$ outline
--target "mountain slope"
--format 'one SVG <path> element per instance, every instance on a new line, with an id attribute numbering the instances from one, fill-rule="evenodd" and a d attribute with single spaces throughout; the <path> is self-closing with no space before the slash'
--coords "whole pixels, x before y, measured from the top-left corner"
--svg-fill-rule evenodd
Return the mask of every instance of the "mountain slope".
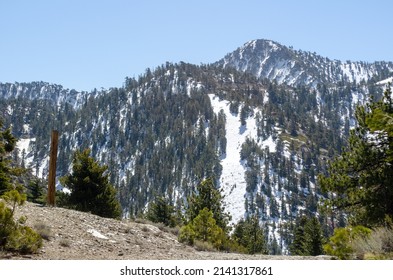
<path id="1" fill-rule="evenodd" d="M 389 74 L 375 70 L 377 76 L 373 76 L 373 66 L 361 71 L 367 79 L 358 84 L 359 74 L 343 79 L 342 63 L 321 58 L 313 54 L 297 52 L 269 41 L 253 41 L 221 61 L 238 56 L 237 62 L 241 72 L 223 63 L 199 66 L 183 63 L 162 65 L 141 75 L 136 79 L 126 79 L 124 87 L 98 92 L 80 93 L 44 83 L 0 84 L 0 106 L 6 125 L 12 125 L 14 134 L 20 139 L 15 157 L 23 165 L 30 168 L 35 175 L 45 179 L 47 174 L 50 133 L 52 129 L 60 130 L 60 140 L 57 175 L 62 176 L 69 172 L 73 150 L 90 148 L 94 157 L 109 167 L 111 182 L 116 186 L 125 217 L 135 217 L 142 214 L 156 195 L 164 196 L 179 209 L 187 203 L 186 199 L 204 177 L 213 177 L 225 196 L 226 208 L 231 214 L 233 223 L 255 214 L 265 226 L 271 254 L 287 253 L 288 245 L 291 241 L 291 228 L 296 217 L 304 213 L 318 216 L 327 235 L 331 229 L 332 219 L 318 212 L 318 205 L 324 196 L 316 181 L 317 174 L 325 171 L 327 160 L 335 156 L 345 145 L 350 128 L 354 126 L 354 114 L 356 106 L 368 100 L 369 96 L 381 96 L 386 80 L 376 84 L 378 78 Z M 270 79 L 260 79 L 249 73 L 247 69 L 255 69 Z M 334 70 L 331 63 L 339 65 Z M 329 84 L 320 84 L 325 79 Z M 387 72 L 391 68 L 380 68 Z M 257 54 L 266 52 L 263 57 Z M 288 61 L 281 64 L 276 61 Z"/>
<path id="2" fill-rule="evenodd" d="M 333 148 L 341 142 L 340 135 L 334 135 L 328 126 L 320 125 L 317 131 L 315 96 L 305 89 L 300 92 L 288 87 L 267 83 L 263 84 L 253 77 L 236 71 L 225 70 L 209 66 L 204 68 L 186 64 L 167 65 L 143 76 L 138 80 L 127 80 L 125 88 L 113 89 L 104 94 L 90 97 L 79 108 L 63 105 L 57 108 L 48 100 L 43 102 L 27 99 L 8 99 L 2 104 L 12 112 L 10 121 L 14 126 L 17 135 L 23 139 L 19 144 L 21 160 L 38 175 L 46 178 L 50 132 L 50 123 L 61 131 L 58 165 L 58 177 L 66 174 L 70 168 L 71 156 L 74 150 L 87 147 L 91 148 L 93 156 L 109 166 L 111 181 L 118 189 L 125 217 L 137 216 L 145 210 L 148 203 L 157 195 L 164 195 L 178 207 L 186 203 L 186 197 L 191 193 L 202 178 L 213 176 L 224 195 L 227 208 L 236 224 L 241 218 L 257 214 L 270 232 L 269 241 L 282 243 L 280 251 L 275 249 L 273 253 L 285 252 L 285 242 L 279 233 L 283 228 L 285 223 L 298 215 L 301 210 L 315 213 L 319 192 L 315 185 L 315 176 L 323 167 L 322 157 L 329 146 Z M 326 113 L 322 107 L 317 118 L 325 118 Z"/>
<path id="3" fill-rule="evenodd" d="M 96 96 L 103 93 L 99 91 L 95 90 L 91 92 L 79 92 L 75 90 L 64 89 L 62 85 L 51 84 L 44 82 L 21 83 L 15 82 L 17 83 L 0 83 L 0 97 L 7 99 L 18 99 L 16 98 L 35 100 L 49 100 L 58 106 L 64 104 L 68 104 L 75 108 L 80 106 L 91 96 Z"/>
<path id="4" fill-rule="evenodd" d="M 250 73 L 260 78 L 265 78 L 289 85 L 312 85 L 323 84 L 328 85 L 346 82 L 353 83 L 351 82 L 359 83 L 362 81 L 367 82 L 372 79 L 381 80 L 387 78 L 389 74 L 393 71 L 393 62 L 378 62 L 372 63 L 331 60 L 310 52 L 298 51 L 269 40 L 253 40 L 245 44 L 233 52 L 228 54 L 222 59 L 214 64 L 223 68 L 232 67 L 240 71 Z"/>

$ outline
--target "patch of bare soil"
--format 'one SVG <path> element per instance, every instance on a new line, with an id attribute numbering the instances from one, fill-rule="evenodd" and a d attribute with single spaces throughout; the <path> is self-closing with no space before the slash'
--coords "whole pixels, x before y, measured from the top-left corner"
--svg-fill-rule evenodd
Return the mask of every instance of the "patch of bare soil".
<path id="1" fill-rule="evenodd" d="M 39 231 L 44 238 L 43 246 L 38 253 L 31 255 L 21 255 L 5 252 L 0 252 L 0 259 L 25 259 L 48 260 L 129 260 L 147 259 L 152 260 L 177 259 L 206 259 L 227 260 L 270 259 L 330 259 L 329 256 L 308 257 L 290 256 L 248 255 L 218 252 L 202 252 L 178 242 L 177 236 L 150 224 L 142 224 L 129 221 L 104 218 L 88 213 L 54 207 L 45 207 L 28 202 L 23 206 L 17 209 L 16 216 L 27 216 L 26 224 Z"/>

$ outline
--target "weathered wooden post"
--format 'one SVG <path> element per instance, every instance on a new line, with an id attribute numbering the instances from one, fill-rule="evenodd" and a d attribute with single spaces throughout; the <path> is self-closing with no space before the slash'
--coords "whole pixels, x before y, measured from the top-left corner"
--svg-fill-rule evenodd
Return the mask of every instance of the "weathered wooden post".
<path id="1" fill-rule="evenodd" d="M 48 189 L 48 193 L 47 200 L 49 206 L 55 206 L 55 199 L 56 169 L 57 158 L 58 144 L 58 132 L 57 130 L 53 130 L 51 136 L 50 161 L 49 164 Z"/>

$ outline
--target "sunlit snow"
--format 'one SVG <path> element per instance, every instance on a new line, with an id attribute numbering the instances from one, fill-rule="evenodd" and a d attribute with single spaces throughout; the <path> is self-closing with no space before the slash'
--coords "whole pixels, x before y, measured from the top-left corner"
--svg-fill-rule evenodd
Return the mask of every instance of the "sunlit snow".
<path id="1" fill-rule="evenodd" d="M 105 236 L 96 230 L 94 229 L 88 229 L 87 232 L 92 234 L 94 236 L 101 239 L 107 239 L 109 238 Z"/>
<path id="2" fill-rule="evenodd" d="M 231 113 L 229 108 L 230 102 L 224 100 L 220 101 L 219 98 L 212 94 L 209 95 L 215 113 L 219 113 L 222 109 L 226 116 L 226 137 L 227 141 L 226 154 L 222 157 L 221 164 L 223 168 L 222 174 L 220 180 L 220 185 L 223 190 L 224 197 L 224 201 L 226 205 L 226 210 L 232 215 L 232 222 L 235 223 L 244 217 L 245 211 L 244 199 L 246 192 L 245 172 L 246 170 L 240 157 L 240 150 L 247 137 L 256 139 L 257 134 L 256 123 L 253 117 L 248 118 L 246 126 L 241 126 L 240 117 Z"/>
<path id="3" fill-rule="evenodd" d="M 20 139 L 19 139 L 16 145 L 16 147 L 18 150 L 18 156 L 21 160 L 23 158 L 25 161 L 25 165 L 28 166 L 31 164 L 33 158 L 32 157 L 28 157 L 29 152 L 31 152 L 30 144 L 31 142 L 35 142 L 36 138 L 22 138 Z"/>

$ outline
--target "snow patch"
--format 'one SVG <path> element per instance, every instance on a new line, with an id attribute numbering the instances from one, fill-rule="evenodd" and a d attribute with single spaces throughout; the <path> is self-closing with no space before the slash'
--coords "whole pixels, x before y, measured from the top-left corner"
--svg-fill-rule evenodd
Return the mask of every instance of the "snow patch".
<path id="1" fill-rule="evenodd" d="M 31 146 L 30 148 L 31 143 L 36 141 L 36 138 L 22 138 L 16 143 L 16 147 L 18 151 L 18 156 L 21 160 L 25 160 L 24 161 L 25 166 L 30 167 L 31 164 L 33 160 L 33 157 L 28 155 L 31 153 Z"/>
<path id="2" fill-rule="evenodd" d="M 387 85 L 389 83 L 393 83 L 393 77 L 389 77 L 391 78 L 388 78 L 384 80 L 377 82 L 376 85 Z"/>
<path id="3" fill-rule="evenodd" d="M 230 101 L 221 100 L 213 94 L 209 94 L 214 111 L 217 115 L 222 109 L 226 117 L 226 137 L 227 141 L 226 154 L 222 156 L 221 164 L 223 168 L 221 177 L 219 182 L 223 192 L 226 209 L 231 214 L 233 223 L 237 223 L 245 214 L 245 204 L 246 187 L 245 174 L 246 168 L 241 160 L 240 153 L 242 145 L 246 140 L 248 138 L 253 139 L 257 139 L 257 131 L 255 117 L 250 117 L 246 119 L 246 125 L 242 126 L 240 120 L 239 116 L 231 113 L 229 108 L 230 104 Z M 266 139 L 266 145 L 274 146 Z"/>
<path id="4" fill-rule="evenodd" d="M 94 229 L 88 229 L 87 232 L 90 233 L 94 236 L 101 239 L 109 239 L 109 238 L 105 236 L 98 231 Z"/>
<path id="5" fill-rule="evenodd" d="M 264 142 L 263 140 L 262 146 L 264 147 L 268 147 L 269 149 L 269 153 L 275 153 L 276 151 L 276 144 L 273 139 L 274 138 L 270 135 Z"/>

